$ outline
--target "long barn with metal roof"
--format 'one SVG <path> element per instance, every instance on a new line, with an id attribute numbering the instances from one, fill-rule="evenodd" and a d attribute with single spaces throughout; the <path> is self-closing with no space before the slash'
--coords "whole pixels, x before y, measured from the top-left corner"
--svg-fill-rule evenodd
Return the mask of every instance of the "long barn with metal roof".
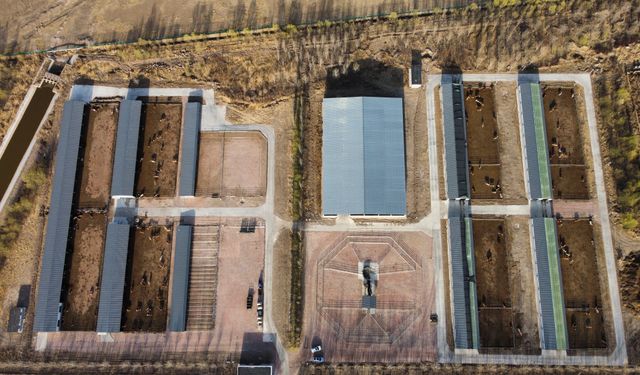
<path id="1" fill-rule="evenodd" d="M 323 214 L 327 216 L 342 215 L 406 215 L 406 209 L 404 127 L 402 98 L 364 97 L 346 97 L 344 98 L 325 98 L 323 102 L 323 169 L 322 182 Z"/>
<path id="2" fill-rule="evenodd" d="M 567 350 L 567 331 L 564 304 L 562 279 L 559 254 L 557 248 L 556 222 L 554 218 L 540 217 L 531 218 L 533 242 L 535 250 L 536 276 L 538 287 L 538 297 L 540 306 L 541 324 L 541 337 L 544 349 L 551 350 Z"/>
<path id="3" fill-rule="evenodd" d="M 113 170 L 112 178 L 111 193 L 112 196 L 132 196 L 134 187 L 137 158 L 138 140 L 139 136 L 142 102 L 134 100 L 123 100 L 120 105 Z"/>
<path id="4" fill-rule="evenodd" d="M 119 332 L 121 329 L 121 321 L 125 280 L 127 263 L 128 249 L 131 228 L 127 222 L 113 222 L 108 225 L 105 245 L 101 284 L 97 326 L 97 331 L 102 333 Z"/>
<path id="5" fill-rule="evenodd" d="M 200 125 L 201 109 L 201 104 L 197 102 L 190 102 L 185 105 L 184 120 L 184 124 L 181 139 L 182 145 L 181 145 L 180 168 L 178 190 L 180 196 L 194 196 L 195 192 L 198 152 L 198 145 Z"/>
<path id="6" fill-rule="evenodd" d="M 181 332 L 186 330 L 187 308 L 187 303 L 189 280 L 192 234 L 193 227 L 189 225 L 180 225 L 177 227 L 173 263 L 172 270 L 172 278 L 170 314 L 168 329 L 171 331 Z"/>
<path id="7" fill-rule="evenodd" d="M 442 76 L 441 87 L 444 127 L 445 154 L 446 170 L 446 188 L 448 199 L 469 198 L 469 193 L 468 160 L 466 142 L 466 125 L 464 103 L 464 92 L 461 74 L 448 74 Z"/>
<path id="8" fill-rule="evenodd" d="M 57 152 L 45 241 L 45 245 L 39 282 L 34 325 L 34 332 L 49 332 L 58 330 L 58 317 L 64 267 L 69 235 L 70 218 L 73 200 L 75 179 L 84 112 L 85 103 L 81 101 L 67 101 L 64 106 Z"/>
<path id="9" fill-rule="evenodd" d="M 451 267 L 451 287 L 453 310 L 454 339 L 455 347 L 459 349 L 478 349 L 479 345 L 478 305 L 475 278 L 475 266 L 472 221 L 465 213 L 467 209 L 464 204 L 451 203 L 449 210 L 448 229 L 448 238 Z"/>
<path id="10" fill-rule="evenodd" d="M 524 160 L 529 182 L 529 194 L 531 199 L 552 199 L 551 177 L 546 136 L 546 129 L 544 120 L 543 103 L 539 82 L 528 76 L 522 76 L 519 80 L 518 89 L 521 107 L 521 121 L 523 129 L 523 135 L 522 139 L 524 144 L 525 154 Z"/>

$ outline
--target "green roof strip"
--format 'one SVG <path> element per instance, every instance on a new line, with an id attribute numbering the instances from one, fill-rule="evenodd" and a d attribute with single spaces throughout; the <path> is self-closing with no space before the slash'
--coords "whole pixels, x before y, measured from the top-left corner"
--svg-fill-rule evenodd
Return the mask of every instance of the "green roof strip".
<path id="1" fill-rule="evenodd" d="M 542 197 L 548 199 L 552 198 L 551 189 L 551 180 L 549 172 L 548 155 L 546 136 L 546 132 L 543 114 L 543 105 L 541 99 L 540 85 L 537 83 L 530 83 L 533 112 L 536 140 L 537 155 Z"/>
<path id="2" fill-rule="evenodd" d="M 555 218 L 544 218 L 546 236 L 547 248 L 549 263 L 549 271 L 552 289 L 553 312 L 555 324 L 556 340 L 557 350 L 567 350 L 566 320 L 565 320 L 561 273 L 559 261 L 559 254 L 557 248 Z"/>
<path id="3" fill-rule="evenodd" d="M 466 216 L 465 221 L 465 242 L 468 271 L 470 278 L 468 282 L 469 292 L 469 304 L 471 321 L 472 343 L 472 348 L 477 349 L 479 348 L 479 335 L 478 312 L 478 307 L 476 286 L 475 277 L 475 263 L 472 230 L 472 219 Z"/>

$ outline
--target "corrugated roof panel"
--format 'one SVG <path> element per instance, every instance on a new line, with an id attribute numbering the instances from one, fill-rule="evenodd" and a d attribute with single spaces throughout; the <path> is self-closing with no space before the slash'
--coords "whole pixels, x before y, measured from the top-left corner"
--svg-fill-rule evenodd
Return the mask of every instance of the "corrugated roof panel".
<path id="1" fill-rule="evenodd" d="M 532 218 L 532 223 L 538 279 L 538 291 L 541 311 L 543 348 L 551 350 L 566 350 L 566 326 L 564 314 L 564 304 L 562 298 L 562 286 L 557 248 L 556 248 L 555 225 L 553 218 Z M 550 223 L 553 229 L 549 228 Z"/>
<path id="2" fill-rule="evenodd" d="M 325 98 L 323 104 L 323 214 L 328 215 L 344 214 L 357 215 L 405 215 L 406 209 L 404 130 L 402 98 L 354 97 L 352 98 Z"/>
<path id="3" fill-rule="evenodd" d="M 469 196 L 468 185 L 468 165 L 466 143 L 466 127 L 464 107 L 464 93 L 463 86 L 460 75 L 443 75 L 441 84 L 445 151 L 447 195 L 450 199 L 454 199 Z"/>
<path id="4" fill-rule="evenodd" d="M 169 326 L 169 331 L 185 331 L 186 327 L 188 289 L 191 249 L 192 233 L 192 226 L 186 225 L 179 225 L 177 228 L 172 275 L 172 286 L 170 315 Z"/>
<path id="5" fill-rule="evenodd" d="M 58 308 L 60 301 L 65 258 L 69 234 L 69 229 L 77 163 L 85 103 L 80 101 L 68 101 L 64 105 L 57 151 L 50 204 L 45 241 L 45 245 L 40 275 L 34 326 L 34 332 L 49 332 L 57 330 Z"/>
<path id="6" fill-rule="evenodd" d="M 363 113 L 364 121 L 364 194 L 365 214 L 402 215 L 406 214 L 405 163 L 403 113 L 402 98 L 386 98 L 364 97 L 363 101 L 364 105 Z"/>
<path id="7" fill-rule="evenodd" d="M 344 214 L 361 215 L 365 213 L 364 194 L 364 155 L 363 122 L 363 103 L 362 98 L 325 98 L 323 102 L 323 169 L 322 180 L 323 214 L 328 215 Z"/>
<path id="8" fill-rule="evenodd" d="M 456 348 L 467 349 L 472 347 L 472 340 L 471 323 L 469 313 L 469 307 L 468 284 L 465 280 L 468 275 L 466 260 L 465 229 L 464 220 L 459 217 L 450 217 L 448 222 L 449 226 L 449 243 L 452 273 L 451 277 L 454 322 L 454 339 Z"/>
<path id="9" fill-rule="evenodd" d="M 121 329 L 121 322 L 127 261 L 129 240 L 131 228 L 128 224 L 110 223 L 107 228 L 107 232 L 105 245 L 98 315 L 97 332 L 119 332 Z"/>
<path id="10" fill-rule="evenodd" d="M 546 129 L 544 121 L 541 92 L 539 84 L 528 81 L 521 81 L 519 84 L 519 91 L 524 132 L 524 144 L 527 162 L 527 170 L 530 189 L 530 195 L 532 199 L 548 199 L 552 198 L 551 182 L 548 158 L 548 154 L 546 138 Z"/>
<path id="11" fill-rule="evenodd" d="M 179 187 L 179 194 L 182 196 L 193 196 L 195 193 L 195 186 L 197 169 L 198 149 L 198 143 L 201 115 L 201 104 L 197 102 L 188 102 L 185 107 L 184 123 L 182 139 L 180 166 Z"/>
<path id="12" fill-rule="evenodd" d="M 120 103 L 119 115 L 112 180 L 111 191 L 111 196 L 132 196 L 134 188 L 137 159 L 138 137 L 139 137 L 142 102 L 134 100 L 125 100 Z"/>

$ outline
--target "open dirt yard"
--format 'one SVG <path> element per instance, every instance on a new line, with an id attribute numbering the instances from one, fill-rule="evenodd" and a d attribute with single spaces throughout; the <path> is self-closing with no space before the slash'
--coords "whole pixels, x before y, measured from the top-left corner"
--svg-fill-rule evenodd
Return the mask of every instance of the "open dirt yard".
<path id="1" fill-rule="evenodd" d="M 501 167 L 499 164 L 489 165 L 470 165 L 469 170 L 471 185 L 471 195 L 472 199 L 499 199 L 503 196 L 502 192 L 501 177 Z"/>
<path id="2" fill-rule="evenodd" d="M 538 349 L 537 319 L 535 314 L 535 292 L 531 287 L 533 283 L 533 274 L 531 270 L 531 259 L 526 217 L 481 217 L 473 220 L 473 236 L 476 266 L 476 274 L 479 310 L 480 344 L 482 350 L 497 352 L 507 350 L 511 352 L 534 354 Z"/>
<path id="3" fill-rule="evenodd" d="M 585 199 L 589 198 L 589 193 L 586 181 L 587 181 L 587 172 L 584 165 L 570 165 L 566 166 L 560 165 L 553 165 L 551 169 L 552 185 L 554 198 L 559 199 Z"/>
<path id="4" fill-rule="evenodd" d="M 182 119 L 182 105 L 178 103 L 147 102 L 142 105 L 142 126 L 139 138 L 138 153 L 138 161 L 135 190 L 136 196 L 171 197 L 175 196 L 176 190 L 177 171 Z"/>
<path id="5" fill-rule="evenodd" d="M 104 208 L 108 204 L 110 193 L 114 147 L 116 135 L 118 103 L 91 103 L 83 132 L 84 138 L 84 144 L 78 165 L 81 170 L 81 179 L 77 206 L 81 208 Z"/>
<path id="6" fill-rule="evenodd" d="M 61 327 L 62 331 L 92 331 L 96 329 L 99 298 L 100 277 L 102 268 L 103 250 L 105 239 L 107 220 L 106 214 L 101 213 L 86 213 L 78 215 L 74 221 L 73 238 L 70 260 L 66 265 L 65 280 L 62 296 L 64 308 Z"/>
<path id="7" fill-rule="evenodd" d="M 499 138 L 495 105 L 495 97 L 493 84 L 478 83 L 465 83 L 464 91 L 465 97 L 464 107 L 465 106 L 467 138 L 467 150 L 470 164 L 500 164 L 500 152 L 498 140 Z"/>
<path id="8" fill-rule="evenodd" d="M 170 270 L 173 232 L 173 225 L 157 225 L 144 223 L 133 230 L 130 242 L 125 285 L 122 324 L 122 331 L 163 332 L 166 327 L 168 304 L 167 302 Z"/>
<path id="9" fill-rule="evenodd" d="M 501 167 L 499 143 L 499 137 L 496 112 L 494 104 L 495 100 L 493 84 L 475 83 L 465 83 L 465 103 L 467 142 L 467 149 L 471 179 L 471 199 L 502 199 Z"/>
<path id="10" fill-rule="evenodd" d="M 579 117 L 576 99 L 577 91 L 572 85 L 543 85 L 543 94 L 544 112 L 552 177 L 553 192 L 554 198 L 589 199 L 589 193 L 587 185 L 584 151 L 582 139 L 584 130 Z M 570 171 L 565 167 L 571 167 Z"/>
<path id="11" fill-rule="evenodd" d="M 502 155 L 508 155 L 508 162 L 502 163 L 500 167 L 501 171 L 501 191 L 504 197 L 503 202 L 523 203 L 527 202 L 525 184 L 520 132 L 518 107 L 517 105 L 516 82 L 497 82 L 494 87 L 495 93 L 495 107 L 497 119 L 499 148 Z"/>
<path id="12" fill-rule="evenodd" d="M 322 345 L 326 360 L 332 362 L 364 362 L 434 361 L 436 356 L 436 326 L 429 322 L 429 314 L 435 310 L 435 288 L 433 275 L 432 242 L 430 236 L 417 232 L 389 233 L 321 232 L 306 232 L 305 305 L 303 348 L 299 360 L 308 361 L 308 347 Z M 369 290 L 365 283 L 362 269 L 367 264 L 372 268 L 375 281 Z M 373 297 L 374 310 L 363 309 L 363 303 Z"/>
<path id="13" fill-rule="evenodd" d="M 196 190 L 196 195 L 214 197 L 225 197 L 229 196 L 244 197 L 265 196 L 266 192 L 267 166 L 267 141 L 260 132 L 239 132 L 201 132 L 200 141 Z"/>
<path id="14" fill-rule="evenodd" d="M 557 221 L 558 231 L 558 242 L 561 260 L 561 268 L 570 349 L 607 348 L 607 333 L 605 327 L 606 311 L 603 305 L 603 297 L 601 293 L 602 281 L 598 265 L 598 249 L 601 245 L 600 239 L 595 236 L 594 227 L 588 219 L 561 219 Z"/>

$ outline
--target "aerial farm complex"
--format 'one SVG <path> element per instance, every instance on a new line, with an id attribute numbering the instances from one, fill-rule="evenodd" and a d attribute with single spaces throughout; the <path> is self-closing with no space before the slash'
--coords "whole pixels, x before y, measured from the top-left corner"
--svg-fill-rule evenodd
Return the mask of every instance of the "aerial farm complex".
<path id="1" fill-rule="evenodd" d="M 273 280 L 292 272 L 274 262 L 275 245 L 294 224 L 276 213 L 277 152 L 290 148 L 279 144 L 271 124 L 230 124 L 225 106 L 216 102 L 213 89 L 73 84 L 62 108 L 33 318 L 35 352 L 121 360 L 143 356 L 171 360 L 187 355 L 238 361 L 238 374 L 287 372 L 301 363 L 447 363 L 624 366 L 627 356 L 590 77 L 586 74 L 521 73 L 517 74 L 469 74 L 454 70 L 425 74 L 419 70 L 390 95 L 363 91 L 351 96 L 338 90 L 317 100 L 319 120 L 304 126 L 317 127 L 321 166 L 317 172 L 320 215 L 297 222 L 304 257 L 300 257 L 302 297 L 297 303 L 302 312 L 299 348 L 285 350 L 275 317 Z M 413 206 L 422 198 L 426 212 L 417 215 Z"/>

